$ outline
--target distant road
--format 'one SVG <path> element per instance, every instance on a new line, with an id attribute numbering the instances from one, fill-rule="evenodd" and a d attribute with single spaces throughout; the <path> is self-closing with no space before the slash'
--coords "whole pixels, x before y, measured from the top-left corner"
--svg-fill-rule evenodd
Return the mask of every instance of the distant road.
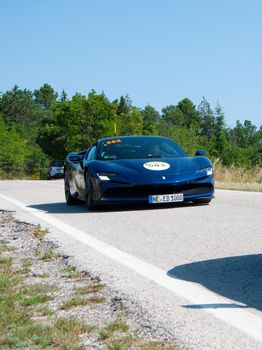
<path id="1" fill-rule="evenodd" d="M 0 181 L 0 209 L 9 209 L 16 210 L 19 217 L 24 220 L 49 226 L 50 230 L 50 238 L 57 240 L 65 252 L 75 256 L 79 265 L 99 274 L 104 281 L 126 298 L 135 302 L 137 310 L 141 307 L 147 317 L 151 327 L 161 334 L 165 333 L 170 336 L 183 347 L 195 349 L 262 349 L 262 193 L 228 191 L 216 191 L 216 197 L 210 205 L 195 206 L 188 204 L 170 207 L 130 207 L 90 212 L 82 205 L 69 207 L 65 205 L 62 180 L 57 181 Z"/>

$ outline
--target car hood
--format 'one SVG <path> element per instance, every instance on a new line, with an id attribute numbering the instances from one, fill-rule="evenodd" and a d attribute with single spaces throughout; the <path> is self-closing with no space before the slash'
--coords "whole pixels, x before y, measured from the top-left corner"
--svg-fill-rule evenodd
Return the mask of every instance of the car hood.
<path id="1" fill-rule="evenodd" d="M 212 165 L 209 159 L 205 157 L 197 156 L 199 157 L 188 157 L 166 158 L 152 158 L 146 159 L 124 160 L 95 161 L 94 167 L 96 172 L 106 172 L 119 174 L 129 182 L 146 182 L 144 181 L 156 182 L 164 176 L 166 180 L 179 182 L 191 179 L 203 177 L 203 174 L 197 174 L 197 171 L 204 168 L 211 167 Z"/>

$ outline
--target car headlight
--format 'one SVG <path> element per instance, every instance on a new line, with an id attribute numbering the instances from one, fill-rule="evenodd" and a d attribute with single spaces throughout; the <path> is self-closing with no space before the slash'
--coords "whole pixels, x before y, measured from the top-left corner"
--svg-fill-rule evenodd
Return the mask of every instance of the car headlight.
<path id="1" fill-rule="evenodd" d="M 200 174 L 204 176 L 209 176 L 213 175 L 213 168 L 211 167 L 206 167 L 208 168 L 203 168 L 196 171 L 196 174 Z"/>
<path id="2" fill-rule="evenodd" d="M 122 176 L 121 174 L 115 173 L 99 172 L 97 174 L 98 178 L 102 181 L 110 181 L 112 178 Z"/>

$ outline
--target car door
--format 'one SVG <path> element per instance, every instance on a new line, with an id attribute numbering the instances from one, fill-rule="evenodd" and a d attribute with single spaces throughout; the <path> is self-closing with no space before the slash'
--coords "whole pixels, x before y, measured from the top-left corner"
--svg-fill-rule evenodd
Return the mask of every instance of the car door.
<path id="1" fill-rule="evenodd" d="M 84 186 L 84 165 L 83 165 L 86 154 L 88 154 L 89 150 L 89 148 L 87 151 L 79 153 L 78 155 L 81 157 L 79 162 L 76 165 L 74 171 L 74 175 L 76 191 L 77 191 L 78 195 L 81 199 L 85 199 L 85 191 L 83 190 Z"/>

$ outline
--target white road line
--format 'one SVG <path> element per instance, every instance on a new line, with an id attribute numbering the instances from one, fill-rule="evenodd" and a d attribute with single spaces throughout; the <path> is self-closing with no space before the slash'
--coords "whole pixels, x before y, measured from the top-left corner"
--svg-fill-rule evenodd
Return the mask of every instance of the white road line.
<path id="1" fill-rule="evenodd" d="M 195 283 L 181 280 L 169 277 L 165 271 L 155 266 L 105 243 L 84 232 L 53 217 L 46 212 L 28 207 L 23 203 L 7 196 L 0 194 L 0 198 L 10 202 L 33 215 L 59 229 L 66 233 L 70 236 L 91 248 L 123 265 L 148 279 L 197 305 L 201 305 L 212 304 L 216 305 L 221 304 L 225 306 L 233 304 L 231 301 L 218 295 Z M 235 308 L 216 308 L 204 309 L 213 315 L 245 333 L 258 341 L 262 342 L 262 318 L 252 313 L 246 309 L 234 307 Z"/>

